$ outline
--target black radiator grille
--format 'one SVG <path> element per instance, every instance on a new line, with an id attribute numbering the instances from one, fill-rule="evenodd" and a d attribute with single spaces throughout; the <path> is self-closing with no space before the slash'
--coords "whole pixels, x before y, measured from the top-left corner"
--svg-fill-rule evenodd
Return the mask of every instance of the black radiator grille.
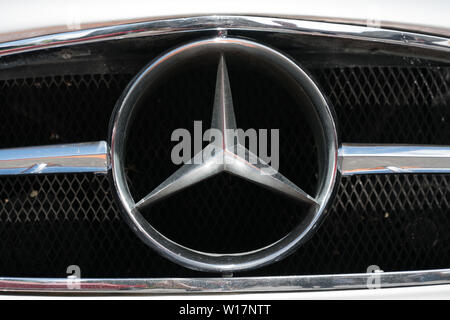
<path id="1" fill-rule="evenodd" d="M 346 142 L 377 143 L 450 144 L 450 67 L 391 67 L 357 66 L 355 67 L 343 67 L 314 70 L 314 74 L 335 108 L 339 122 L 341 139 Z"/>
<path id="2" fill-rule="evenodd" d="M 108 121 L 117 100 L 132 76 L 121 74 L 85 74 L 81 75 L 50 76 L 21 79 L 0 80 L 0 119 L 3 123 L 0 127 L 0 147 L 3 148 L 73 142 L 105 140 L 107 136 Z"/>
<path id="3" fill-rule="evenodd" d="M 208 276 L 178 266 L 162 258 L 139 240 L 121 218 L 112 196 L 107 178 L 90 174 L 37 176 L 2 178 L 0 216 L 1 253 L 0 272 L 1 276 L 42 276 L 47 277 L 64 276 L 67 266 L 75 264 L 80 266 L 83 277 L 152 277 L 175 276 Z M 327 217 L 318 232 L 292 255 L 282 261 L 261 269 L 244 273 L 248 275 L 283 275 L 364 272 L 369 265 L 377 265 L 386 271 L 444 268 L 450 266 L 450 234 L 450 175 L 379 175 L 343 178 L 336 198 Z M 179 229 L 192 228 L 187 222 L 183 222 Z M 200 239 L 203 235 L 190 233 Z M 268 212 L 278 208 L 267 208 Z M 218 226 L 208 225 L 212 229 Z"/>
<path id="4" fill-rule="evenodd" d="M 141 277 L 208 276 L 178 266 L 160 257 L 140 241 L 123 221 L 113 197 L 108 178 L 90 174 L 0 177 L 0 276 L 35 276 L 52 277 L 65 276 L 66 267 L 75 263 L 81 267 L 83 277 Z M 323 225 L 313 238 L 287 259 L 245 275 L 314 274 L 364 272 L 369 265 L 378 265 L 386 271 L 439 268 L 450 266 L 450 175 L 409 175 L 352 176 L 342 179 L 337 196 Z M 350 67 L 318 68 L 310 70 L 336 110 L 342 142 L 450 144 L 449 105 L 450 67 L 428 67 L 354 66 Z M 86 74 L 0 80 L 0 147 L 106 140 L 109 120 L 115 102 L 131 78 L 131 74 Z M 238 214 L 227 224 L 229 217 L 221 210 L 216 217 L 192 221 L 168 217 L 165 226 L 174 230 L 173 236 L 188 235 L 192 244 L 214 245 L 233 249 L 242 246 L 241 240 L 250 247 L 257 244 L 250 241 L 256 227 L 266 224 L 266 229 L 260 229 L 257 235 L 266 234 L 269 242 L 289 230 L 298 217 L 284 216 L 274 225 L 275 217 L 263 212 L 278 213 L 280 201 L 222 175 L 215 183 L 216 192 L 223 183 L 232 191 L 238 191 L 252 215 L 239 218 Z M 302 173 L 295 178 L 309 186 L 315 182 L 314 176 L 307 176 L 314 162 L 312 157 L 294 158 L 296 153 L 289 150 L 285 154 L 286 162 L 304 166 Z M 200 99 L 204 87 L 198 83 L 207 72 L 196 74 L 198 78 L 187 82 L 179 79 L 178 90 L 190 91 L 193 99 Z M 189 110 L 175 112 L 163 105 L 156 114 L 161 131 L 176 115 L 189 119 Z M 214 198 L 207 186 L 200 185 L 193 192 L 209 198 L 200 205 L 218 208 L 218 203 L 209 202 L 231 198 L 226 193 Z M 259 93 L 244 100 L 259 105 L 268 104 L 263 92 L 270 92 L 272 83 L 267 82 L 255 89 Z M 247 94 L 243 88 L 251 76 L 234 79 L 231 71 L 232 84 L 243 97 Z M 216 232 L 223 240 L 229 235 L 229 243 L 206 242 L 201 228 L 208 228 L 211 239 Z M 205 102 L 197 116 L 207 122 L 212 106 Z M 168 212 L 177 207 L 193 204 L 176 197 L 167 207 Z M 174 101 L 173 90 L 165 90 L 158 99 Z M 160 137 L 156 140 L 159 149 L 167 151 L 168 140 Z M 245 120 L 246 115 L 235 101 L 237 117 Z M 288 113 L 283 121 L 296 119 L 295 114 Z M 162 215 L 159 223 L 163 229 L 165 220 Z M 233 234 L 233 229 L 240 225 L 239 233 Z M 244 189 L 252 193 L 245 197 Z"/>
<path id="5" fill-rule="evenodd" d="M 346 142 L 383 143 L 449 144 L 450 139 L 450 67 L 393 67 L 356 66 L 352 67 L 318 68 L 309 70 L 321 87 L 336 111 L 341 139 Z M 128 74 L 86 74 L 82 75 L 53 76 L 6 80 L 0 80 L 0 118 L 2 122 L 0 129 L 0 147 L 11 147 L 27 145 L 41 145 L 55 143 L 103 140 L 107 138 L 108 121 L 116 101 L 132 76 Z"/>

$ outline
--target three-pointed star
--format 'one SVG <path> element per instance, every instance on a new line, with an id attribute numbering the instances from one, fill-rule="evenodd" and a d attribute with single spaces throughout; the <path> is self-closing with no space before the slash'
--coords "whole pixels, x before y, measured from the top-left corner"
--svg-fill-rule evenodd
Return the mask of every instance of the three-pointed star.
<path id="1" fill-rule="evenodd" d="M 235 116 L 233 108 L 231 92 L 225 59 L 222 54 L 218 67 L 214 102 L 211 129 L 221 130 L 222 141 L 213 141 L 194 157 L 189 163 L 182 166 L 155 189 L 136 204 L 136 208 L 142 208 L 172 194 L 221 172 L 228 172 L 303 202 L 314 205 L 318 204 L 316 200 L 247 149 L 239 140 L 235 141 L 230 129 L 237 129 Z M 253 159 L 253 161 L 246 160 Z"/>

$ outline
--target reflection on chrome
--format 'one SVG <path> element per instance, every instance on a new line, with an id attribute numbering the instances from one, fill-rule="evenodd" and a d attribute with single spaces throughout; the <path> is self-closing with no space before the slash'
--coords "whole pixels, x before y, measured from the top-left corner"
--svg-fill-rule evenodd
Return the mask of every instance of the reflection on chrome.
<path id="1" fill-rule="evenodd" d="M 95 142 L 71 144 L 65 144 L 33 147 L 13 148 L 0 150 L 0 175 L 42 174 L 61 173 L 76 173 L 83 172 L 106 173 L 108 168 L 107 143 L 103 141 Z"/>
<path id="2" fill-rule="evenodd" d="M 370 145 L 354 144 L 343 144 L 339 151 L 340 164 L 341 174 L 346 175 L 384 173 L 450 173 L 450 146 L 434 146 L 412 145 L 382 145 L 374 144 Z"/>
<path id="3" fill-rule="evenodd" d="M 181 18 L 116 25 L 47 35 L 31 38 L 16 40 L 0 44 L 0 56 L 23 52 L 78 44 L 120 39 L 178 33 L 189 31 L 222 30 L 238 30 L 276 32 L 294 34 L 310 34 L 321 37 L 334 37 L 394 44 L 441 50 L 450 51 L 450 40 L 445 37 L 401 31 L 348 24 L 302 20 L 268 17 L 236 16 L 217 15 L 215 16 L 204 16 Z"/>
<path id="4" fill-rule="evenodd" d="M 356 289 L 366 289 L 368 280 L 374 275 L 370 273 L 357 273 L 353 274 L 318 275 L 308 276 L 242 277 L 194 278 L 146 278 L 124 279 L 80 279 L 80 286 L 75 288 L 68 286 L 68 279 L 64 278 L 0 278 L 0 292 L 55 293 L 83 293 L 87 294 L 100 293 L 116 294 L 125 293 L 149 293 L 153 294 L 162 293 L 168 294 L 185 293 L 228 293 L 265 292 L 283 292 Z M 385 288 L 450 284 L 450 269 L 438 269 L 436 270 L 427 270 L 396 272 L 382 272 L 378 274 L 380 288 Z"/>

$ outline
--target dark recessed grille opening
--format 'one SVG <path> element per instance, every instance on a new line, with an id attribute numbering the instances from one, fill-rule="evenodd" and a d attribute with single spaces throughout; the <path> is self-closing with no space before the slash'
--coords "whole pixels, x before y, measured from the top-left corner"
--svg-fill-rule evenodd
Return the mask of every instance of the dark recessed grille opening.
<path id="1" fill-rule="evenodd" d="M 82 277 L 140 277 L 207 276 L 176 265 L 161 257 L 141 242 L 122 219 L 107 177 L 81 174 L 45 176 L 0 177 L 0 276 L 17 276 L 65 277 L 67 266 L 74 264 L 81 266 Z M 450 267 L 450 175 L 380 175 L 343 178 L 336 198 L 320 230 L 291 256 L 270 266 L 240 275 L 285 275 L 365 272 L 368 265 L 377 265 L 385 271 L 443 268 Z M 336 110 L 341 142 L 387 143 L 450 144 L 450 68 L 435 66 L 354 66 L 348 67 L 314 67 L 309 70 Z M 56 75 L 0 81 L 0 148 L 106 140 L 109 120 L 115 103 L 134 73 L 116 73 Z M 157 213 L 147 212 L 146 217 L 172 239 L 201 250 L 230 252 L 252 249 L 279 239 L 299 221 L 302 209 L 280 197 L 234 177 L 221 175 L 161 203 Z M 170 150 L 175 143 L 169 140 L 174 126 L 191 128 L 195 119 L 210 125 L 215 75 L 214 69 L 195 73 L 189 78 L 179 78 L 177 84 L 159 91 L 153 98 L 156 103 L 137 121 L 134 141 L 139 162 L 130 161 L 128 171 L 136 197 L 143 196 L 166 178 L 174 169 L 170 161 Z M 288 104 L 289 97 L 274 89 L 271 81 L 257 81 L 252 74 L 239 74 L 229 70 L 238 127 L 280 128 L 280 171 L 309 192 L 313 192 L 315 183 L 314 152 L 305 152 L 312 149 L 305 120 L 294 109 L 280 110 L 270 109 L 272 105 Z"/>

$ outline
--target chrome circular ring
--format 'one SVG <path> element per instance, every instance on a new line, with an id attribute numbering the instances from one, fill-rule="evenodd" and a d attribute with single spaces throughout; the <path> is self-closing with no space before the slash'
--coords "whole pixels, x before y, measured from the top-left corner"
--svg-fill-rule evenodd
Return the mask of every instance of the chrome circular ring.
<path id="1" fill-rule="evenodd" d="M 110 134 L 111 172 L 116 194 L 122 206 L 126 220 L 133 230 L 143 241 L 162 255 L 179 264 L 196 270 L 225 273 L 247 270 L 263 266 L 282 259 L 307 240 L 317 228 L 326 211 L 326 207 L 335 189 L 337 177 L 338 139 L 332 111 L 325 98 L 312 79 L 294 61 L 277 51 L 264 45 L 252 41 L 235 38 L 224 38 L 220 37 L 192 42 L 176 48 L 160 56 L 145 67 L 130 83 L 117 103 L 111 124 Z M 301 92 L 309 98 L 313 107 L 309 112 L 315 139 L 318 144 L 319 172 L 319 185 L 315 198 L 318 204 L 309 211 L 304 220 L 282 239 L 263 248 L 248 252 L 224 254 L 201 252 L 183 246 L 169 239 L 157 231 L 140 213 L 128 187 L 124 165 L 127 133 L 132 129 L 133 113 L 147 90 L 158 82 L 163 75 L 195 58 L 209 54 L 242 55 L 264 64 L 282 78 L 290 90 Z"/>

